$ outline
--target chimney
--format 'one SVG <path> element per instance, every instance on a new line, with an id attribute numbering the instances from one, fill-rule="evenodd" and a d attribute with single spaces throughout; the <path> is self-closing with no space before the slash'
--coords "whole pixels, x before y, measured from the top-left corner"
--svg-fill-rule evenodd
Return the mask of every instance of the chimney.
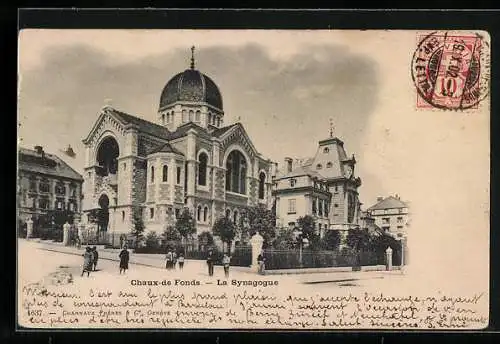
<path id="1" fill-rule="evenodd" d="M 43 158 L 45 157 L 45 153 L 42 146 L 38 145 L 34 147 L 36 152 L 37 152 L 37 154 L 41 155 L 42 159 Z"/>
<path id="2" fill-rule="evenodd" d="M 395 198 L 399 200 L 400 200 L 400 196 L 397 194 L 395 194 Z"/>
<path id="3" fill-rule="evenodd" d="M 286 157 L 285 159 L 286 169 L 287 173 L 290 173 L 292 170 L 293 163 L 293 159 L 289 157 Z"/>
<path id="4" fill-rule="evenodd" d="M 381 196 L 378 196 L 377 198 L 377 202 L 379 202 L 383 200 L 385 198 Z"/>

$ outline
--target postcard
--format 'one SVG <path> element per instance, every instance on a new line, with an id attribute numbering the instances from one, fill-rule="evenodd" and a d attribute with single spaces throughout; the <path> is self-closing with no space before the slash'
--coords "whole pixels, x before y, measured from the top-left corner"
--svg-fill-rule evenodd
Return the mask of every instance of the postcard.
<path id="1" fill-rule="evenodd" d="M 490 36 L 486 31 L 362 30 L 130 30 L 26 29 L 19 32 L 17 240 L 17 322 L 19 330 L 62 329 L 210 329 L 337 330 L 341 329 L 406 330 L 480 329 L 489 326 Z"/>

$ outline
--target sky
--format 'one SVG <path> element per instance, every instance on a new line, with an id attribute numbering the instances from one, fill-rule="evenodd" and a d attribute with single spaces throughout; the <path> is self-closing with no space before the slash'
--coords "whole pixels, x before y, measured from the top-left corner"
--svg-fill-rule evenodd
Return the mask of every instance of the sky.
<path id="1" fill-rule="evenodd" d="M 416 31 L 279 31 L 105 30 L 22 30 L 19 40 L 19 143 L 26 148 L 41 144 L 47 152 L 58 153 L 70 143 L 77 155 L 75 159 L 65 159 L 81 173 L 83 166 L 83 139 L 97 119 L 101 108 L 108 103 L 119 110 L 154 121 L 162 89 L 171 77 L 189 67 L 190 47 L 195 46 L 196 68 L 213 79 L 222 93 L 226 124 L 234 123 L 239 117 L 260 154 L 281 163 L 285 156 L 308 157 L 315 153 L 318 141 L 328 137 L 330 118 L 335 126 L 334 134 L 343 140 L 348 155 L 355 154 L 357 163 L 355 174 L 361 178 L 360 199 L 365 209 L 374 204 L 377 197 L 398 194 L 411 204 L 412 220 L 422 244 L 416 246 L 431 265 L 436 263 L 435 256 L 424 252 L 435 250 L 440 251 L 439 262 L 448 267 L 457 263 L 478 265 L 476 260 L 460 260 L 457 251 L 483 250 L 489 239 L 489 100 L 484 100 L 479 109 L 463 112 L 417 109 L 415 87 L 411 78 L 411 61 L 418 42 Z M 428 235 L 436 239 L 430 243 Z M 449 249 L 443 251 L 443 242 Z"/>

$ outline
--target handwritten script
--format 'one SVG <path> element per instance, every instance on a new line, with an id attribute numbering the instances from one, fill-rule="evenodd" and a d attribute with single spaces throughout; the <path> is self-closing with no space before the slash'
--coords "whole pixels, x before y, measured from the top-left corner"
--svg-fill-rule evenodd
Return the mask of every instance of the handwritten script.
<path id="1" fill-rule="evenodd" d="M 94 289 L 72 292 L 60 287 L 31 284 L 21 289 L 19 317 L 21 325 L 27 327 L 67 328 L 91 327 L 160 328 L 241 328 L 320 329 L 378 328 L 383 329 L 440 329 L 485 328 L 488 323 L 488 315 L 481 312 L 479 304 L 487 298 L 481 293 L 464 296 L 451 296 L 445 295 L 397 297 L 380 293 L 341 294 L 334 292 L 330 295 L 321 294 L 307 295 L 281 293 L 259 288 L 214 290 L 146 286 L 129 290 Z"/>

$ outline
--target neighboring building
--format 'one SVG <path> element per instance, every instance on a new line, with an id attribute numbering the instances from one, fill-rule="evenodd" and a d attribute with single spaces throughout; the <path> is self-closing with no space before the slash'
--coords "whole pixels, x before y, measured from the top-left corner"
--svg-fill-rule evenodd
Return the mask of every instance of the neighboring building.
<path id="1" fill-rule="evenodd" d="M 271 188 L 274 164 L 260 155 L 240 122 L 225 126 L 222 96 L 214 81 L 196 69 L 192 58 L 191 67 L 170 79 L 162 90 L 156 124 L 117 110 L 109 106 L 105 106 L 87 137 L 83 140 L 86 150 L 84 212 L 100 209 L 109 215 L 103 229 L 118 235 L 130 232 L 133 227 L 133 211 L 141 212 L 147 231 L 154 230 L 159 234 L 170 224 L 174 224 L 176 218 L 185 206 L 191 210 L 197 225 L 197 232 L 210 231 L 216 219 L 226 215 L 238 223 L 247 206 L 263 204 L 270 208 L 272 204 Z"/>
<path id="2" fill-rule="evenodd" d="M 348 157 L 344 149 L 344 142 L 331 133 L 330 138 L 319 141 L 319 145 L 315 156 L 307 159 L 299 159 L 285 158 L 285 164 L 284 171 L 276 176 L 274 186 L 274 194 L 276 198 L 276 215 L 279 227 L 295 227 L 298 218 L 309 214 L 315 217 L 318 231 L 322 237 L 326 230 L 337 230 L 346 231 L 350 229 L 359 227 L 358 221 L 360 204 L 358 196 L 358 188 L 361 184 L 361 179 L 355 176 L 355 167 L 356 161 L 354 156 Z"/>
<path id="3" fill-rule="evenodd" d="M 400 234 L 405 234 L 409 223 L 409 207 L 407 202 L 403 202 L 398 195 L 385 197 L 377 197 L 377 203 L 366 210 L 369 216 L 375 220 L 375 224 L 385 232 L 388 232 L 397 236 Z"/>
<path id="4" fill-rule="evenodd" d="M 74 212 L 78 220 L 81 209 L 82 189 L 83 177 L 73 169 L 69 165 L 56 155 L 45 153 L 42 146 L 36 146 L 34 150 L 24 148 L 20 148 L 18 154 L 18 218 L 25 223 L 29 219 L 33 220 L 42 214 L 46 214 L 48 210 L 68 210 Z"/>

